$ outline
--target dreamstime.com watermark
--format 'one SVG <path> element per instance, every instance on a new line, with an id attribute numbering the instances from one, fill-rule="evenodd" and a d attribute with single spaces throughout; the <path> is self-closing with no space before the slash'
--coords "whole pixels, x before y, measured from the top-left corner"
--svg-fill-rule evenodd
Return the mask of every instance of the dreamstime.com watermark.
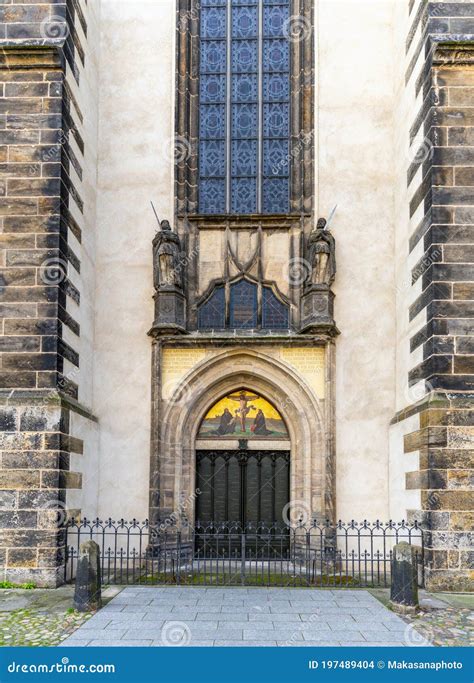
<path id="1" fill-rule="evenodd" d="M 114 664 L 71 664 L 67 657 L 63 657 L 60 662 L 52 664 L 18 664 L 14 661 L 7 665 L 7 669 L 8 673 L 26 673 L 37 674 L 54 673 L 83 674 L 106 674 L 110 673 L 114 674 L 116 671 Z"/>
<path id="2" fill-rule="evenodd" d="M 190 507 L 203 492 L 197 487 L 194 492 L 187 497 L 183 497 L 179 503 L 177 510 L 173 511 L 169 516 L 160 523 L 158 529 L 150 529 L 150 538 L 156 538 L 158 532 L 166 531 L 168 528 L 173 527 L 182 523 L 187 524 Z"/>

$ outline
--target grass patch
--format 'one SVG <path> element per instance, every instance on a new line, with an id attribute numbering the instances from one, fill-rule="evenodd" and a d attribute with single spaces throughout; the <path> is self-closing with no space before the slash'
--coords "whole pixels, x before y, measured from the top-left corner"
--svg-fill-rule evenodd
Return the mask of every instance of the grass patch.
<path id="1" fill-rule="evenodd" d="M 20 589 L 31 590 L 36 588 L 36 584 L 31 582 L 20 584 L 15 584 L 11 582 L 7 581 L 4 581 L 0 582 L 0 589 Z"/>
<path id="2" fill-rule="evenodd" d="M 202 573 L 198 574 L 180 574 L 179 585 L 186 585 L 197 586 L 201 585 L 210 586 L 240 586 L 299 587 L 303 588 L 312 587 L 326 588 L 337 587 L 356 587 L 360 584 L 353 576 L 342 576 L 320 575 L 308 580 L 303 576 L 266 573 L 262 576 L 261 574 L 247 574 L 242 582 L 240 575 L 230 574 Z M 117 577 L 117 583 L 129 585 L 178 585 L 177 576 L 168 574 L 153 574 L 155 575 L 127 577 L 123 576 Z"/>

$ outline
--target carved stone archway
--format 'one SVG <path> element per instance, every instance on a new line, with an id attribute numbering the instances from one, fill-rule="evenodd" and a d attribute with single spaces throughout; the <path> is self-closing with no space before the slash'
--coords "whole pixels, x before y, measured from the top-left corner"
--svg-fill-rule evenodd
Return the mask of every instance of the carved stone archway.
<path id="1" fill-rule="evenodd" d="M 275 405 L 284 418 L 289 432 L 291 449 L 290 499 L 295 518 L 302 512 L 318 518 L 335 519 L 335 489 L 333 456 L 329 449 L 332 442 L 330 435 L 329 412 L 324 404 L 302 380 L 291 367 L 263 351 L 247 349 L 226 350 L 203 360 L 184 376 L 170 398 L 157 400 L 153 416 L 154 434 L 151 457 L 150 488 L 150 518 L 152 522 L 169 518 L 186 518 L 189 522 L 194 523 L 196 436 L 203 417 L 215 401 L 243 385 L 258 393 Z"/>

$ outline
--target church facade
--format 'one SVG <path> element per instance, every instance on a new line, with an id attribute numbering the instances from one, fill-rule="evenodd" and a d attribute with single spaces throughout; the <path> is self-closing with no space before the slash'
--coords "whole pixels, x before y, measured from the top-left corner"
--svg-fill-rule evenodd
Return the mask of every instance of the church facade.
<path id="1" fill-rule="evenodd" d="M 430 589 L 469 590 L 473 581 L 474 334 L 474 2 L 416 0 L 47 0 L 1 6 L 0 73 L 1 368 L 0 563 L 2 580 L 57 586 L 64 576 L 64 522 L 68 516 L 184 522 L 209 521 L 417 521 L 425 531 L 426 582 Z"/>

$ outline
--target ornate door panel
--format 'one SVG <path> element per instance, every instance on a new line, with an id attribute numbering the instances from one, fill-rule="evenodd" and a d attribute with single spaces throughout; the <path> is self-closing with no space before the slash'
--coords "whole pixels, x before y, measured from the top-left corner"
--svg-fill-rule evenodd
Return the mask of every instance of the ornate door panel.
<path id="1" fill-rule="evenodd" d="M 290 455 L 287 451 L 246 451 L 198 451 L 196 455 L 197 459 L 197 476 L 196 487 L 200 491 L 196 501 L 196 521 L 204 524 L 212 522 L 234 522 L 244 525 L 254 522 L 262 522 L 266 524 L 283 524 L 283 510 L 289 501 L 289 477 Z"/>

